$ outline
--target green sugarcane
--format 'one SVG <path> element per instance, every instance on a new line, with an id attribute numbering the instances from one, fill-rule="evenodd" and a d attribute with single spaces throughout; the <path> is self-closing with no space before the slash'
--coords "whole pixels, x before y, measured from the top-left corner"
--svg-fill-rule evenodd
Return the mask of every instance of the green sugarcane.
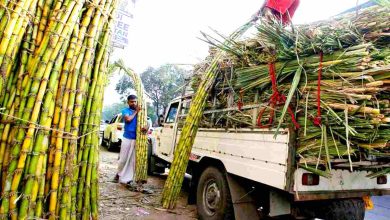
<path id="1" fill-rule="evenodd" d="M 48 64 L 46 65 L 40 65 L 38 70 L 36 65 L 37 61 L 32 62 L 33 65 L 28 68 L 30 72 L 35 72 L 35 79 L 48 78 L 54 61 L 63 43 L 59 43 L 54 47 L 48 47 L 41 59 Z M 29 120 L 36 123 L 41 102 L 39 97 L 43 97 L 45 89 L 47 85 L 47 81 L 42 81 L 41 91 L 40 89 L 38 93 L 39 84 L 41 84 L 35 80 L 31 85 L 31 94 L 37 94 L 37 99 L 34 97 L 30 97 L 27 103 L 26 109 L 32 109 L 36 100 L 38 101 L 34 108 L 33 112 L 26 111 L 28 112 L 22 116 L 24 120 Z M 25 160 L 27 155 L 25 150 L 28 150 L 31 142 L 31 138 L 33 134 L 35 127 L 34 125 L 30 125 L 27 135 L 30 138 L 24 139 L 26 133 L 20 128 L 16 135 L 18 140 L 24 140 L 22 148 L 20 150 L 20 144 L 16 144 L 13 148 L 12 154 L 16 156 L 21 152 L 22 152 L 19 159 L 18 169 L 23 169 Z M 58 31 L 64 29 L 62 36 L 66 36 L 71 26 L 74 22 L 80 8 L 80 4 L 70 3 L 68 11 L 66 11 L 62 17 L 65 22 L 70 17 L 70 26 L 65 27 L 64 23 L 58 23 L 56 26 Z M 11 184 L 11 176 L 7 177 L 5 188 L 4 190 L 8 193 L 9 190 L 15 191 L 19 184 L 20 180 L 20 173 L 16 171 L 12 187 Z M 9 205 L 13 208 L 16 204 L 12 201 L 16 200 L 15 194 L 11 192 L 12 194 L 10 204 L 8 198 L 3 199 L 0 211 L 0 213 L 7 213 Z M 10 164 L 8 168 L 8 173 L 12 174 L 16 168 L 16 160 L 11 160 Z M 41 45 L 38 51 L 44 51 L 42 47 L 46 47 L 46 45 Z M 76 5 L 76 10 L 72 11 L 71 9 Z M 44 38 L 49 39 L 49 36 Z M 63 42 L 64 40 L 59 41 Z"/>
<path id="2" fill-rule="evenodd" d="M 92 219 L 98 219 L 98 196 L 99 192 L 98 183 L 98 166 L 99 152 L 98 148 L 99 146 L 99 136 L 98 131 L 95 131 L 93 138 L 95 147 L 96 146 L 94 158 L 92 167 L 91 182 L 91 191 L 90 195 L 91 205 L 91 213 Z M 104 83 L 103 79 L 105 78 L 107 73 L 108 57 L 108 50 L 107 52 L 108 41 L 110 34 L 108 30 L 112 22 L 112 20 L 107 23 L 105 34 L 104 32 L 102 43 L 102 48 L 99 50 L 104 53 L 103 58 L 99 63 L 99 65 L 95 64 L 95 68 L 99 66 L 99 71 L 102 73 L 98 83 L 100 86 L 100 91 L 96 100 L 102 100 L 104 96 L 103 97 L 104 89 Z M 96 125 L 100 123 L 101 117 L 102 106 L 103 101 L 97 101 L 98 105 L 95 111 L 96 112 L 94 124 Z M 97 58 L 99 60 L 99 54 Z M 97 129 L 97 127 L 94 128 Z"/>
<path id="3" fill-rule="evenodd" d="M 100 106 L 100 102 L 94 102 L 89 113 L 91 114 L 89 122 L 90 123 L 89 127 L 89 131 L 93 133 L 89 135 L 91 138 L 91 145 L 88 159 L 88 163 L 85 183 L 84 202 L 83 207 L 87 208 L 82 214 L 82 219 L 90 219 L 90 213 L 92 213 L 91 207 L 92 207 L 91 197 L 92 189 L 91 191 L 92 180 L 92 176 L 94 172 L 96 164 L 95 165 L 96 154 L 98 150 L 99 144 L 99 140 L 97 132 L 99 121 L 96 120 L 100 117 L 96 117 L 99 113 L 97 112 Z M 102 80 L 104 72 L 98 71 L 97 67 L 95 72 L 100 72 L 97 80 L 96 81 L 96 89 L 94 90 L 94 94 L 90 94 L 97 100 L 100 100 L 102 85 Z M 94 209 L 96 209 L 96 204 L 93 203 Z M 97 219 L 97 216 L 93 215 L 95 216 L 91 219 Z M 96 211 L 95 212 L 96 215 Z"/>
<path id="4" fill-rule="evenodd" d="M 27 168 L 28 172 L 28 176 L 27 181 L 24 187 L 24 194 L 28 196 L 22 199 L 20 208 L 19 209 L 19 219 L 26 219 L 29 211 L 28 209 L 31 205 L 31 203 L 34 203 L 38 193 L 39 185 L 37 181 L 36 182 L 36 177 L 41 175 L 43 158 L 41 154 L 43 152 L 45 153 L 49 143 L 49 131 L 45 130 L 40 130 L 34 142 L 33 153 L 31 161 Z M 39 123 L 47 128 L 51 128 L 52 117 L 54 113 L 54 109 L 56 90 L 58 88 L 59 78 L 59 73 L 61 70 L 63 60 L 64 60 L 66 48 L 68 47 L 68 43 L 64 43 L 63 48 L 56 59 L 56 61 L 52 71 L 50 75 L 47 91 L 44 98 L 43 103 L 42 111 L 40 117 Z"/>
<path id="5" fill-rule="evenodd" d="M 51 10 L 55 1 L 51 0 L 46 0 L 38 2 L 40 3 L 40 8 L 39 6 L 40 11 L 38 12 L 40 16 L 39 26 L 38 30 L 36 43 L 39 45 L 41 42 L 45 33 L 50 13 L 49 13 Z"/>
<path id="6" fill-rule="evenodd" d="M 88 197 L 90 192 L 87 193 L 85 187 L 89 180 L 87 162 L 88 162 L 89 154 L 93 151 L 91 135 L 87 135 L 84 139 L 86 143 L 82 146 L 83 139 L 81 140 L 80 149 L 78 153 L 78 161 L 81 165 L 79 175 L 79 180 L 78 184 L 77 195 L 78 205 L 77 214 L 82 214 L 82 210 L 81 207 L 85 208 L 89 213 L 90 209 L 89 203 L 83 206 L 84 200 L 82 199 L 85 192 Z M 101 11 L 98 11 L 94 18 L 90 27 L 88 31 L 90 35 L 86 38 L 87 40 L 87 47 L 93 49 L 91 48 L 96 48 L 97 40 L 99 37 L 101 30 L 103 26 L 103 19 L 101 16 Z M 86 51 L 83 65 L 81 67 L 81 72 L 86 73 L 86 77 L 90 78 L 92 72 L 92 68 L 89 64 L 92 56 L 91 50 Z M 111 5 L 109 2 L 101 1 L 101 5 L 107 7 Z M 87 85 L 81 84 L 80 90 L 83 91 L 88 89 Z M 80 97 L 80 106 L 82 106 L 83 102 L 82 98 L 83 94 L 79 92 L 78 96 Z M 82 109 L 80 109 L 79 115 Z"/>
<path id="7" fill-rule="evenodd" d="M 15 42 L 10 43 L 12 38 L 19 33 L 20 30 L 24 19 L 25 19 L 26 13 L 30 6 L 34 1 L 35 0 L 21 0 L 15 7 L 12 12 L 10 19 L 7 23 L 3 32 L 2 33 L 0 45 L 0 66 L 1 66 L 4 60 L 6 52 L 9 47 L 12 48 L 15 46 Z M 6 73 L 1 70 L 3 75 Z"/>
<path id="8" fill-rule="evenodd" d="M 89 170 L 86 163 L 89 159 L 91 149 L 91 143 L 94 141 L 91 139 L 91 135 L 87 135 L 84 139 L 84 147 L 78 153 L 78 158 L 77 163 L 82 163 L 82 165 L 80 169 L 75 176 L 79 178 L 79 180 L 78 189 L 74 190 L 77 191 L 77 198 L 82 198 L 83 198 L 83 194 L 86 193 L 86 196 L 89 196 L 89 192 L 85 191 L 90 189 L 84 189 L 84 183 L 88 184 L 88 181 L 90 181 L 89 176 Z M 97 19 L 94 19 L 95 27 L 95 29 L 98 24 L 101 28 L 102 22 Z M 81 205 L 82 207 L 82 201 L 78 200 L 79 208 Z M 84 207 L 88 210 L 90 209 L 89 204 L 85 204 L 88 206 Z M 82 214 L 81 213 L 80 207 L 79 209 L 78 207 L 77 212 L 78 213 Z M 106 7 L 110 5 L 111 4 L 106 3 Z M 83 140 L 81 140 L 81 145 L 83 142 Z M 72 210 L 74 205 L 72 203 Z M 85 101 L 84 104 L 88 104 Z M 84 65 L 84 67 L 88 67 L 86 66 Z M 88 89 L 86 88 L 84 87 L 84 89 Z M 96 44 L 93 45 L 96 46 Z"/>

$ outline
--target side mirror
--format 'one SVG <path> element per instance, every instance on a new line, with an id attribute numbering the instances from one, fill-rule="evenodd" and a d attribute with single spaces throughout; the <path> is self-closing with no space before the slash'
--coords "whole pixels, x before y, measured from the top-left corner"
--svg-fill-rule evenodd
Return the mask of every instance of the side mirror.
<path id="1" fill-rule="evenodd" d="M 107 120 L 104 122 L 108 124 L 109 122 L 109 120 Z"/>
<path id="2" fill-rule="evenodd" d="M 161 114 L 159 117 L 159 122 L 158 120 L 159 126 L 162 126 L 164 122 L 164 118 Z"/>

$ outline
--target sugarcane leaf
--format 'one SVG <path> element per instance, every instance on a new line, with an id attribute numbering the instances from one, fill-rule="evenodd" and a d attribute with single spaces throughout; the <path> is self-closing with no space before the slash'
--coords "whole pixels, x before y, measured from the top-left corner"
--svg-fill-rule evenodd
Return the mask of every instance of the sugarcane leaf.
<path id="1" fill-rule="evenodd" d="M 330 170 L 332 169 L 331 166 L 331 162 L 330 158 L 328 145 L 327 134 L 327 129 L 326 125 L 322 125 L 322 128 L 324 132 L 324 144 L 326 155 L 328 165 L 328 169 Z"/>
<path id="2" fill-rule="evenodd" d="M 283 123 L 284 119 L 285 116 L 289 107 L 291 101 L 299 84 L 302 71 L 302 67 L 298 67 L 298 68 L 295 73 L 290 90 L 286 99 L 285 105 L 284 105 L 281 116 L 280 116 L 278 125 L 275 133 L 274 137 L 275 139 L 277 135 L 282 123 Z"/>
<path id="3" fill-rule="evenodd" d="M 337 143 L 334 136 L 332 127 L 331 126 L 329 127 L 331 134 L 332 138 L 335 148 L 337 152 L 338 157 L 341 158 L 338 147 Z"/>

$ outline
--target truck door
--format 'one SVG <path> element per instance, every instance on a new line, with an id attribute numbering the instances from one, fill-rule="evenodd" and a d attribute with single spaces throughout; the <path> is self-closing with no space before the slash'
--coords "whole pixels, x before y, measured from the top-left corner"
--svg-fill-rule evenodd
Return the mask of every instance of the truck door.
<path id="1" fill-rule="evenodd" d="M 160 131 L 159 138 L 157 138 L 157 143 L 158 147 L 157 148 L 160 153 L 166 156 L 171 157 L 171 156 L 174 146 L 175 127 L 175 124 L 179 105 L 179 101 L 171 103 L 169 108 L 164 119 L 163 127 Z"/>

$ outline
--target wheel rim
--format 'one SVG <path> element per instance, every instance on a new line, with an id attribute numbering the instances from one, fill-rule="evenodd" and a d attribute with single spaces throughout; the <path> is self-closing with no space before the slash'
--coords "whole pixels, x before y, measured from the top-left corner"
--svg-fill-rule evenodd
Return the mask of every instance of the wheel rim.
<path id="1" fill-rule="evenodd" d="M 220 190 L 215 180 L 213 179 L 209 179 L 204 186 L 203 193 L 203 205 L 207 214 L 210 216 L 213 216 L 216 212 L 218 208 L 220 205 L 221 199 L 221 195 Z"/>
<path id="2" fill-rule="evenodd" d="M 112 144 L 112 140 L 110 136 L 108 143 L 108 147 L 107 145 L 108 149 L 110 149 Z"/>

